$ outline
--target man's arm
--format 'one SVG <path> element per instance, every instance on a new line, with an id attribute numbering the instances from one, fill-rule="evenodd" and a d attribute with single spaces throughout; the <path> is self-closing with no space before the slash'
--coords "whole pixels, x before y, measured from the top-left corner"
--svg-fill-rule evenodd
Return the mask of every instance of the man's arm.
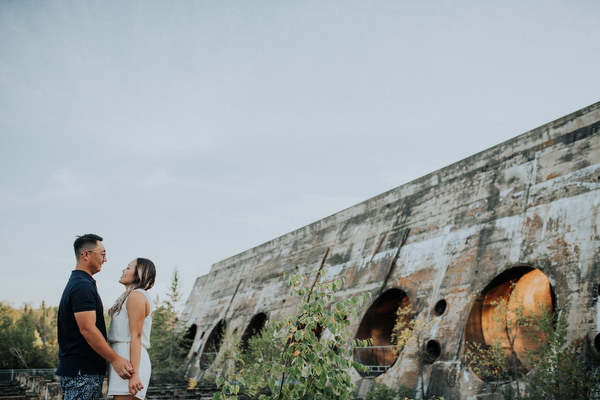
<path id="1" fill-rule="evenodd" d="M 82 335 L 93 350 L 109 362 L 110 362 L 117 374 L 124 379 L 128 379 L 133 372 L 133 368 L 130 362 L 118 355 L 108 344 L 102 334 L 96 326 L 96 311 L 84 311 L 74 313 L 77 324 Z"/>

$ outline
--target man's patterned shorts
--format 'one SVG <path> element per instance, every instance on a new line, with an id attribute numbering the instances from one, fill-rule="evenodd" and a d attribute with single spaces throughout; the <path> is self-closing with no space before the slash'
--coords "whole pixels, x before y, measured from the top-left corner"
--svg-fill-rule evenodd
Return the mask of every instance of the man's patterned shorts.
<path id="1" fill-rule="evenodd" d="M 87 375 L 78 375 L 74 377 L 60 377 L 60 381 L 64 394 L 64 400 L 99 400 L 102 391 L 102 387 L 104 379 L 104 375 L 85 374 Z"/>

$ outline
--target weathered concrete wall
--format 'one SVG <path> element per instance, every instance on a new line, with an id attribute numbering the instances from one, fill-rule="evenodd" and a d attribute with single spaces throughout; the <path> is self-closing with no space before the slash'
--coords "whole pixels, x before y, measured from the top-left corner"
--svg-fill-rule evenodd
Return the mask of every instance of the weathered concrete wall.
<path id="1" fill-rule="evenodd" d="M 195 341 L 190 352 L 196 366 L 214 328 L 223 320 L 241 335 L 255 315 L 262 312 L 271 318 L 294 312 L 297 300 L 289 297 L 283 273 L 296 269 L 307 274 L 318 268 L 329 247 L 327 280 L 345 274 L 348 284 L 338 297 L 343 298 L 368 290 L 375 300 L 388 289 L 400 288 L 417 311 L 430 316 L 439 300 L 446 300 L 446 311 L 434 320 L 434 325 L 426 340 L 436 340 L 441 350 L 439 357 L 425 368 L 425 380 L 431 394 L 444 395 L 448 398 L 463 398 L 488 393 L 491 389 L 465 366 L 464 334 L 469 313 L 488 284 L 505 271 L 523 265 L 540 268 L 550 281 L 556 306 L 568 314 L 570 339 L 583 338 L 592 342 L 600 330 L 600 309 L 597 304 L 600 264 L 600 235 L 598 231 L 600 199 L 600 102 L 526 133 L 473 156 L 252 249 L 215 264 L 209 274 L 198 278 L 185 307 L 183 318 L 187 325 L 195 328 Z M 390 385 L 405 384 L 416 385 L 418 366 L 413 357 L 414 349 L 406 348 L 390 368 L 375 379 Z M 351 321 L 355 333 L 367 313 L 368 304 L 363 307 L 361 318 Z M 353 378 L 365 391 L 368 381 L 353 370 Z"/>

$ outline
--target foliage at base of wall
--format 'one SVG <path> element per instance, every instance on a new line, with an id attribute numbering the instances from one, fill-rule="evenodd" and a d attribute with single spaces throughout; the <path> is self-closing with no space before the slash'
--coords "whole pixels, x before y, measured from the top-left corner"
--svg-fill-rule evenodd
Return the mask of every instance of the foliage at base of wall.
<path id="1" fill-rule="evenodd" d="M 548 339 L 546 345 L 542 346 L 528 354 L 528 359 L 533 368 L 532 372 L 527 377 L 527 398 L 537 400 L 558 399 L 579 400 L 595 398 L 600 394 L 600 372 L 597 352 L 589 346 L 587 341 L 582 339 L 568 343 L 567 338 L 568 325 L 565 314 L 561 312 L 557 312 L 551 317 L 538 320 L 538 328 Z"/>
<path id="2" fill-rule="evenodd" d="M 498 324 L 498 329 L 507 332 L 507 339 L 497 339 L 490 345 L 468 341 L 466 355 L 469 367 L 507 399 L 557 400 L 561 399 L 576 400 L 586 400 L 600 395 L 600 372 L 597 354 L 584 338 L 571 342 L 567 340 L 568 324 L 565 312 L 558 310 L 549 313 L 543 306 L 536 307 L 536 311 L 527 313 L 521 303 L 509 308 L 505 300 L 500 300 L 491 304 L 495 306 L 493 318 Z M 532 349 L 526 350 L 524 360 L 518 360 L 515 343 L 519 338 L 534 338 L 538 346 Z"/>
<path id="3" fill-rule="evenodd" d="M 374 383 L 372 388 L 370 392 L 365 396 L 365 400 L 393 400 L 398 398 L 403 400 L 412 396 L 413 392 L 410 388 L 405 385 L 401 385 L 397 388 L 391 388 L 384 384 L 378 383 Z"/>
<path id="4" fill-rule="evenodd" d="M 323 271 L 321 267 L 315 274 L 313 285 L 309 286 L 309 279 L 305 276 L 295 274 L 288 277 L 292 290 L 290 294 L 301 298 L 296 315 L 289 315 L 275 321 L 270 321 L 261 332 L 249 340 L 247 349 L 242 349 L 234 339 L 230 344 L 227 334 L 220 352 L 227 355 L 214 363 L 222 367 L 215 371 L 218 375 L 216 381 L 220 391 L 214 395 L 213 400 L 236 399 L 242 393 L 252 398 L 267 399 L 353 399 L 356 388 L 351 382 L 349 371 L 352 367 L 361 371 L 367 368 L 352 360 L 352 350 L 356 347 L 366 347 L 370 341 L 351 340 L 349 315 L 357 315 L 360 308 L 369 297 L 369 293 L 337 302 L 334 293 L 343 287 L 344 280 L 340 279 L 330 282 L 319 282 Z"/>

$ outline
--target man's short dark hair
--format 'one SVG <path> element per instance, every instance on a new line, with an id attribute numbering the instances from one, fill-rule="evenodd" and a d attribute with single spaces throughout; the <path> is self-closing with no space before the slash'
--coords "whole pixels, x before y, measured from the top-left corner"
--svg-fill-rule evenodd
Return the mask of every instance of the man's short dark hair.
<path id="1" fill-rule="evenodd" d="M 97 246 L 97 242 L 103 241 L 103 238 L 95 234 L 87 234 L 78 236 L 73 245 L 77 260 L 83 252 L 87 250 L 91 251 Z"/>

